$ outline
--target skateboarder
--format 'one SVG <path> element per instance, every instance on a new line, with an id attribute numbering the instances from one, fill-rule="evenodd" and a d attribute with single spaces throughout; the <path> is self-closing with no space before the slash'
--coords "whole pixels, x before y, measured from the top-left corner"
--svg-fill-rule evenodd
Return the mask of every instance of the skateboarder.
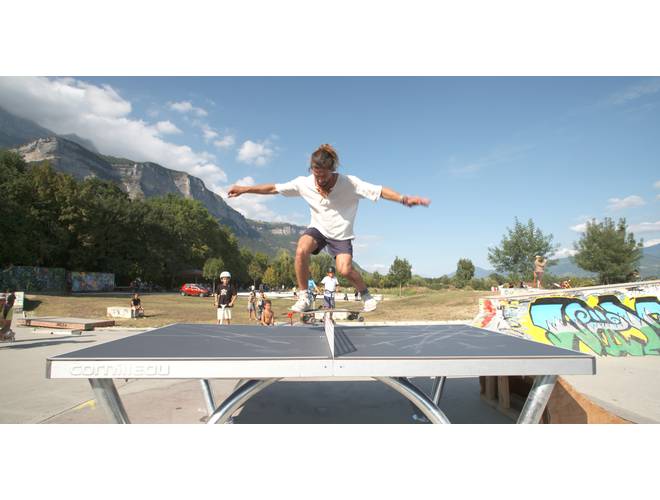
<path id="1" fill-rule="evenodd" d="M 409 207 L 418 205 L 427 206 L 431 203 L 429 199 L 413 196 L 402 195 L 387 187 L 368 183 L 352 175 L 344 175 L 336 172 L 339 162 L 338 154 L 330 144 L 323 144 L 311 155 L 310 166 L 311 175 L 298 177 L 288 182 L 279 184 L 263 184 L 252 186 L 232 186 L 227 193 L 230 198 L 246 194 L 281 194 L 288 197 L 300 196 L 310 205 L 311 219 L 309 227 L 299 239 L 296 252 L 295 265 L 297 279 L 300 290 L 297 301 L 291 310 L 302 312 L 311 309 L 312 305 L 307 293 L 307 282 L 309 275 L 310 255 L 317 255 L 326 245 L 330 254 L 334 257 L 337 270 L 351 282 L 361 294 L 365 311 L 373 311 L 377 306 L 377 302 L 370 294 L 360 274 L 352 267 L 352 257 L 353 226 L 360 197 L 376 201 L 381 198 L 400 203 Z"/>

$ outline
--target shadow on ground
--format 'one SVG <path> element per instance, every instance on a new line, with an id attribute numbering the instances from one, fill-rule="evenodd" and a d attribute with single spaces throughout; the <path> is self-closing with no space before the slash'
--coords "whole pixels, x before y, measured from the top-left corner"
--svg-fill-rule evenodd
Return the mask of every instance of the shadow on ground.
<path id="1" fill-rule="evenodd" d="M 251 399 L 234 419 L 236 424 L 341 424 L 378 424 L 417 423 L 412 419 L 413 408 L 409 401 L 379 381 L 360 382 L 282 382 L 271 385 Z M 150 386 L 140 385 L 145 381 L 132 381 L 119 390 L 131 423 L 203 423 L 207 415 L 199 381 L 184 381 L 176 382 L 152 381 Z M 440 406 L 452 423 L 468 423 L 505 424 L 514 422 L 482 401 L 479 394 L 479 383 L 477 378 L 463 379 L 448 379 Z M 104 411 L 91 400 L 84 404 L 48 419 L 45 423 L 109 423 Z M 236 381 L 214 379 L 212 383 L 217 403 L 221 401 L 232 391 Z M 431 382 L 427 379 L 415 379 L 414 383 L 426 391 L 430 390 Z"/>

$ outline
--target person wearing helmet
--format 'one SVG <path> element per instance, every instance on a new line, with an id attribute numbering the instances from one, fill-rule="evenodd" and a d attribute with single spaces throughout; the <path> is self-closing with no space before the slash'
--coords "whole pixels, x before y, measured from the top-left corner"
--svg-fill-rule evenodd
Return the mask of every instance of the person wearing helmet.
<path id="1" fill-rule="evenodd" d="M 324 287 L 323 298 L 324 296 L 324 307 L 330 309 L 335 309 L 335 293 L 339 291 L 339 283 L 335 275 L 335 267 L 330 267 L 327 272 L 327 275 L 322 279 L 321 283 Z"/>
<path id="2" fill-rule="evenodd" d="M 330 144 L 323 144 L 311 155 L 309 168 L 311 175 L 298 177 L 286 183 L 245 186 L 234 185 L 228 191 L 228 198 L 238 197 L 243 194 L 281 194 L 288 197 L 301 196 L 310 207 L 311 221 L 308 228 L 299 239 L 295 259 L 295 266 L 298 285 L 300 289 L 297 301 L 291 310 L 302 312 L 310 310 L 313 306 L 307 292 L 307 283 L 310 273 L 310 255 L 315 255 L 325 248 L 335 259 L 337 270 L 353 284 L 361 294 L 364 311 L 373 311 L 377 306 L 377 302 L 370 294 L 359 272 L 352 267 L 353 250 L 352 241 L 355 237 L 353 228 L 359 202 L 362 197 L 376 202 L 380 198 L 400 203 L 408 207 L 429 205 L 431 200 L 415 196 L 402 195 L 387 187 L 368 183 L 352 175 L 343 175 L 336 172 L 339 162 L 338 154 Z"/>
<path id="3" fill-rule="evenodd" d="M 217 309 L 217 324 L 223 324 L 224 319 L 229 326 L 231 320 L 231 310 L 237 298 L 237 291 L 230 283 L 231 275 L 228 271 L 223 271 L 220 276 L 221 283 L 217 289 L 214 298 L 214 304 Z"/>

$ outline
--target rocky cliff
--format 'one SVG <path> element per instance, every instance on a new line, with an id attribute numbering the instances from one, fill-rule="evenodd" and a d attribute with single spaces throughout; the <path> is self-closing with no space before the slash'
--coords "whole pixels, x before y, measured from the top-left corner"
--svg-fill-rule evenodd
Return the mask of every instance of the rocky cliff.
<path id="1" fill-rule="evenodd" d="M 304 227 L 283 223 L 272 223 L 249 220 L 232 208 L 218 195 L 206 188 L 202 180 L 183 172 L 172 170 L 151 162 L 138 162 L 128 159 L 100 154 L 89 140 L 72 134 L 59 135 L 31 121 L 12 114 L 0 107 L 0 148 L 15 148 L 29 164 L 47 161 L 58 171 L 66 173 L 78 179 L 95 177 L 116 183 L 133 199 L 143 199 L 172 193 L 200 201 L 218 221 L 231 229 L 242 244 L 254 251 L 260 251 L 274 256 L 280 249 L 294 250 L 296 242 Z"/>

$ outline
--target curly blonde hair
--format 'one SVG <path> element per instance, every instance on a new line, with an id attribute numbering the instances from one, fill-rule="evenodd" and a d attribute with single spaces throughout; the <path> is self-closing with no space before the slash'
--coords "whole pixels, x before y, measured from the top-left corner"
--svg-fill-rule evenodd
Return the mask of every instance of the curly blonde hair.
<path id="1" fill-rule="evenodd" d="M 335 149 L 329 144 L 323 144 L 311 155 L 310 169 L 315 167 L 328 169 L 334 171 L 339 164 L 339 158 Z"/>

